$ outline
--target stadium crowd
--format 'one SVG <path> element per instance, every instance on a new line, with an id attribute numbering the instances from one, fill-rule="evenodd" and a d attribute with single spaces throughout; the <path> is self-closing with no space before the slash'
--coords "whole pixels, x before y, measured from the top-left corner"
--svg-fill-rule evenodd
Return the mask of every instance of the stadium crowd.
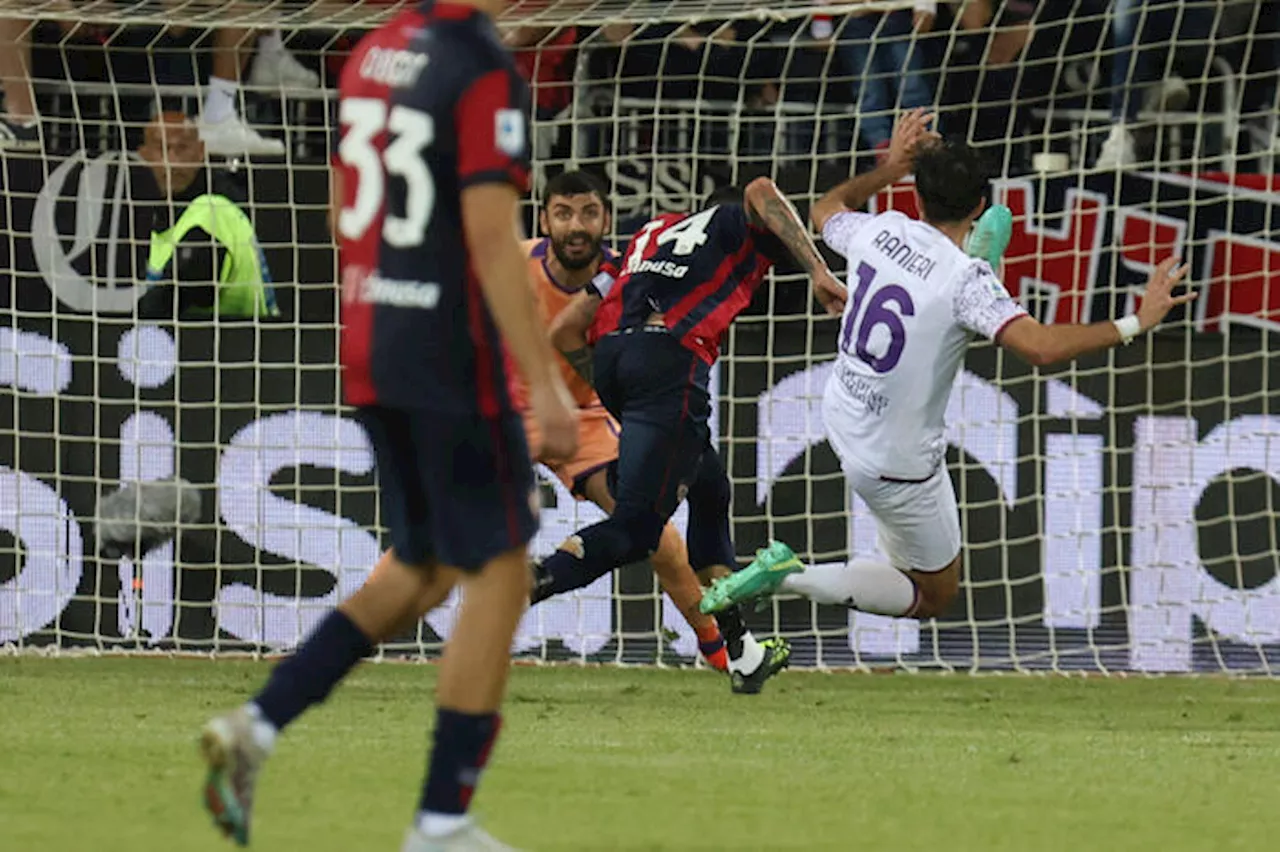
<path id="1" fill-rule="evenodd" d="M 1006 171 L 1027 169 L 1033 150 L 1048 150 L 1046 112 L 1087 109 L 1109 112 L 1110 119 L 1096 122 L 1091 161 L 1099 167 L 1127 166 L 1151 153 L 1153 136 L 1140 120 L 1159 112 L 1222 110 L 1222 75 L 1211 63 L 1223 59 L 1244 84 L 1239 90 L 1240 113 L 1257 138 L 1274 139 L 1280 3 L 1237 0 L 966 0 L 917 0 L 896 10 L 772 21 L 752 20 L 605 26 L 523 27 L 506 30 L 524 73 L 534 84 L 536 117 L 549 125 L 541 153 L 567 150 L 571 142 L 565 114 L 590 80 L 598 116 L 616 119 L 618 99 L 670 103 L 694 100 L 753 118 L 739 134 L 708 120 L 695 145 L 702 152 L 759 155 L 858 150 L 870 156 L 886 148 L 895 111 L 933 104 L 939 111 L 943 131 L 1001 151 Z M 41 142 L 31 78 L 201 87 L 203 97 L 186 104 L 162 103 L 160 109 L 184 108 L 199 118 L 200 135 L 210 155 L 283 155 L 278 128 L 285 120 L 268 102 L 332 84 L 359 31 L 287 33 L 247 30 L 30 21 L 0 20 L 0 76 L 4 79 L 5 113 L 0 120 L 0 147 L 38 148 Z M 133 98 L 117 97 L 121 123 L 141 129 L 157 111 L 155 96 Z M 256 97 L 249 99 L 265 129 L 242 117 L 241 78 Z M 591 143 L 597 154 L 611 153 L 611 135 L 603 123 Z M 71 103 L 65 98 L 38 110 L 55 118 Z M 323 110 L 317 108 L 306 120 L 324 124 Z M 1009 140 L 1037 140 L 1005 149 Z"/>

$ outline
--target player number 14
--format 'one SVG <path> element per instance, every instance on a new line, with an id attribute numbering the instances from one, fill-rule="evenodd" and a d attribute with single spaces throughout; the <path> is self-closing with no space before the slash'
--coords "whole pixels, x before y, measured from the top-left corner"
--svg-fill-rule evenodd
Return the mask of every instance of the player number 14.
<path id="1" fill-rule="evenodd" d="M 348 98 L 341 101 L 339 121 L 348 128 L 339 145 L 338 158 L 357 172 L 357 185 L 353 204 L 339 212 L 338 228 L 342 236 L 356 241 L 362 237 L 383 207 L 386 193 L 385 175 L 401 177 L 406 186 L 403 216 L 385 214 L 382 236 L 392 247 L 407 248 L 421 243 L 434 208 L 436 192 L 433 176 L 422 154 L 434 141 L 434 121 L 428 113 L 398 105 L 388 111 L 385 101 L 371 98 Z M 373 140 L 385 130 L 391 139 L 380 153 Z"/>
<path id="2" fill-rule="evenodd" d="M 668 226 L 662 219 L 649 221 L 633 239 L 627 271 L 633 273 L 637 271 L 645 258 L 654 235 L 658 234 L 656 245 L 661 247 L 673 242 L 672 254 L 676 256 L 687 256 L 706 243 L 709 237 L 706 231 L 719 206 L 684 218 Z"/>

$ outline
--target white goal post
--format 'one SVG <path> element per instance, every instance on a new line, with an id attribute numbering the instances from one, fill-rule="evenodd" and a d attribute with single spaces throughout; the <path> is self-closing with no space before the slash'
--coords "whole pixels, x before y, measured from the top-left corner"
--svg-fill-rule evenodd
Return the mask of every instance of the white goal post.
<path id="1" fill-rule="evenodd" d="M 1271 383 L 1280 311 L 1280 196 L 1274 175 L 1279 27 L 1268 4 L 1227 0 L 1133 4 L 1134 52 L 1116 44 L 1112 2 L 940 2 L 934 18 L 918 3 L 525 0 L 501 19 L 534 83 L 535 182 L 529 225 L 547 178 L 568 168 L 594 171 L 610 190 L 616 246 L 653 214 L 694 208 L 715 186 L 770 175 L 803 210 L 823 191 L 872 161 L 895 112 L 918 104 L 937 109 L 942 132 L 977 144 L 992 164 L 995 200 L 1013 208 L 1016 232 L 1001 273 L 1009 289 L 1045 322 L 1114 318 L 1133 308 L 1151 264 L 1171 252 L 1188 260 L 1200 299 L 1150 338 L 1062 369 L 1035 371 L 985 344 L 972 347 L 948 409 L 949 461 L 965 529 L 964 587 L 949 614 L 935 622 L 895 621 L 785 598 L 753 615 L 756 632 L 789 637 L 799 666 L 927 669 L 1271 673 L 1280 656 L 1279 526 L 1280 389 Z M 352 43 L 405 3 L 178 0 L 0 3 L 0 18 L 29 20 L 42 150 L 2 152 L 0 380 L 0 649 L 80 648 L 227 653 L 287 650 L 371 569 L 381 550 L 371 450 L 339 398 L 337 265 L 325 221 L 334 75 Z M 734 534 L 740 560 L 776 537 L 816 564 L 877 551 L 873 522 L 848 493 L 824 434 L 819 399 L 834 353 L 837 324 L 814 309 L 801 276 L 780 268 L 730 333 L 717 373 L 714 428 L 734 486 Z M 181 204 L 140 188 L 153 168 L 137 149 L 158 109 L 201 112 L 215 26 L 282 32 L 295 57 L 327 82 L 314 92 L 244 85 L 239 106 L 245 120 L 287 143 L 282 158 L 211 159 L 198 185 L 232 196 L 254 224 L 283 312 L 278 319 L 137 320 L 150 228 Z M 530 659 L 691 664 L 696 641 L 644 566 L 633 566 L 529 612 L 516 644 Z M 136 559 L 101 555 L 97 544 L 102 498 L 124 485 L 180 478 L 192 484 L 201 503 L 172 540 Z M 545 476 L 541 554 L 600 516 Z M 383 652 L 429 657 L 451 629 L 447 606 Z M 872 203 L 915 211 L 907 183 Z"/>

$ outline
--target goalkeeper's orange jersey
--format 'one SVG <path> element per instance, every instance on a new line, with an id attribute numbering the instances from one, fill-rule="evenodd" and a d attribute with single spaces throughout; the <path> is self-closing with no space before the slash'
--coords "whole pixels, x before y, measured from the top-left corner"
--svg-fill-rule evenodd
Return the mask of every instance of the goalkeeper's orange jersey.
<path id="1" fill-rule="evenodd" d="M 523 246 L 527 254 L 531 280 L 535 291 L 535 298 L 544 327 L 549 327 L 551 322 L 563 311 L 578 292 L 564 289 L 556 282 L 547 265 L 547 255 L 550 250 L 550 242 L 547 238 L 525 241 Z M 559 357 L 558 361 L 567 386 L 580 409 L 601 409 L 602 405 L 592 387 L 582 379 L 563 357 Z M 520 407 L 528 408 L 528 395 L 516 372 L 512 371 L 516 377 L 513 381 L 514 398 Z M 610 257 L 613 253 L 605 249 L 605 257 Z"/>

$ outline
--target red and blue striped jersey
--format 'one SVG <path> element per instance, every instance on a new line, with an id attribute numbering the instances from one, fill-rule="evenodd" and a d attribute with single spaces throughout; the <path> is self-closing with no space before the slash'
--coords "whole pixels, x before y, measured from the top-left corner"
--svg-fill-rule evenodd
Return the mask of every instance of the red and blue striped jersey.
<path id="1" fill-rule="evenodd" d="M 771 233 L 750 223 L 743 206 L 728 203 L 690 214 L 668 214 L 650 221 L 633 237 L 622 262 L 619 276 L 599 309 L 588 337 L 593 342 L 611 332 L 643 325 L 652 314 L 661 313 L 670 332 L 709 365 L 719 357 L 722 338 L 735 317 L 746 308 L 783 246 Z"/>
<path id="2" fill-rule="evenodd" d="M 337 220 L 343 293 L 341 354 L 346 402 L 355 405 L 380 405 L 491 417 L 515 410 L 509 392 L 505 350 L 481 290 L 462 224 L 461 197 L 466 187 L 501 182 L 527 192 L 529 167 L 528 88 L 490 20 L 474 7 L 428 0 L 414 6 L 362 40 L 343 71 L 339 92 L 339 140 L 332 163 L 344 192 Z"/>

